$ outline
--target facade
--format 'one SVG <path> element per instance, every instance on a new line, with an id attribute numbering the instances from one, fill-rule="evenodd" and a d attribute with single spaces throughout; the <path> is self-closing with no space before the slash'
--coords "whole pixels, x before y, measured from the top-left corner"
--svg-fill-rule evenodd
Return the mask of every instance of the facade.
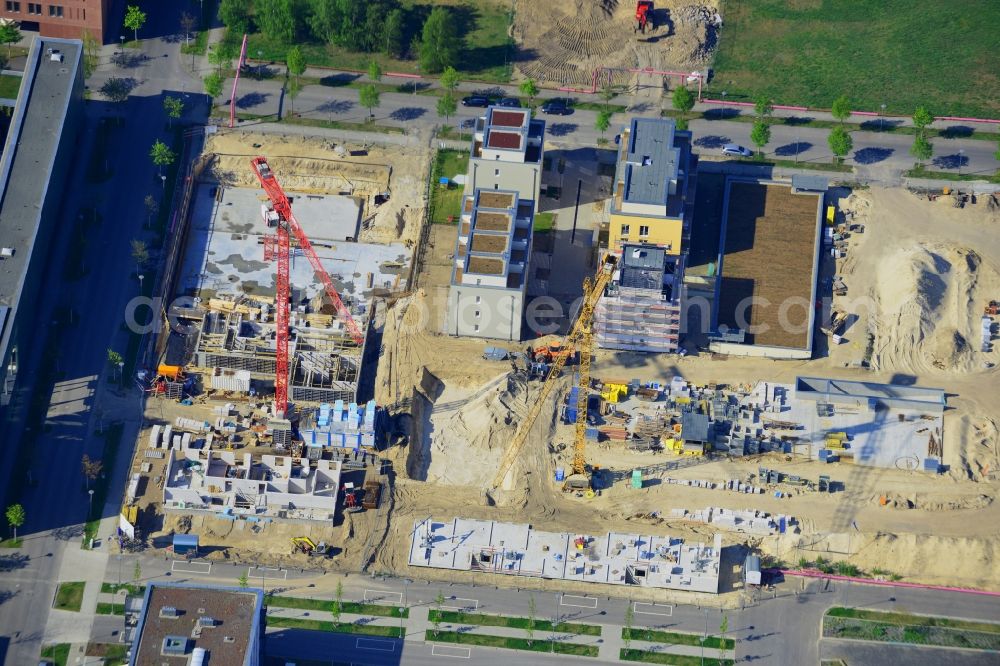
<path id="1" fill-rule="evenodd" d="M 686 205 L 691 155 L 690 150 L 690 132 L 678 132 L 672 119 L 633 118 L 630 125 L 618 136 L 618 156 L 610 212 L 608 235 L 609 251 L 618 252 L 624 243 L 644 243 L 663 247 L 670 255 L 681 255 L 683 234 L 690 223 L 691 206 Z"/>
<path id="2" fill-rule="evenodd" d="M 621 246 L 621 258 L 611 283 L 595 307 L 595 333 L 598 346 L 602 348 L 630 351 L 673 353 L 678 350 L 681 316 L 681 296 L 683 292 L 684 257 L 670 254 L 664 247 L 626 243 Z"/>
<path id="3" fill-rule="evenodd" d="M 41 37 L 72 38 L 81 39 L 85 31 L 101 43 L 116 40 L 119 35 L 110 33 L 109 20 L 115 0 L 48 0 L 33 2 L 22 0 L 5 0 L 0 6 L 0 18 L 15 20 L 19 23 L 22 30 L 38 32 Z"/>
<path id="4" fill-rule="evenodd" d="M 207 664 L 214 666 L 257 666 L 261 663 L 262 641 L 264 630 L 263 592 L 258 590 L 204 586 L 151 583 L 147 587 L 140 607 L 135 610 L 136 622 L 128 664 L 132 666 Z"/>
<path id="5" fill-rule="evenodd" d="M 28 360 L 41 349 L 39 332 L 32 329 L 36 304 L 43 300 L 39 290 L 46 273 L 54 268 L 48 261 L 47 250 L 54 235 L 65 183 L 73 166 L 83 108 L 83 74 L 81 64 L 82 44 L 77 40 L 35 39 L 28 55 L 23 79 L 0 162 L 0 187 L 3 193 L 0 208 L 0 424 L 9 424 L 23 417 L 26 406 Z"/>
<path id="6" fill-rule="evenodd" d="M 470 336 L 514 341 L 520 339 L 530 257 L 534 216 L 540 191 L 543 150 L 544 121 L 532 119 L 529 109 L 490 107 L 485 116 L 478 119 L 470 150 L 469 171 L 465 186 L 459 234 L 456 245 L 449 295 L 446 329 L 450 335 Z"/>

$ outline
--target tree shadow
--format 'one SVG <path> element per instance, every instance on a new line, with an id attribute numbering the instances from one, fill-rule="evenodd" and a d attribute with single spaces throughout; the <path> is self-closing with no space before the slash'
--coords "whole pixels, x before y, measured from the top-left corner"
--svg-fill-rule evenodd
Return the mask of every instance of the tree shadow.
<path id="1" fill-rule="evenodd" d="M 432 83 L 428 82 L 421 82 L 414 79 L 408 82 L 401 83 L 396 86 L 396 92 L 401 93 L 406 93 L 421 92 L 430 89 Z"/>
<path id="2" fill-rule="evenodd" d="M 391 112 L 389 116 L 390 119 L 398 121 L 411 121 L 419 118 L 426 114 L 426 109 L 415 107 L 402 107 Z"/>
<path id="3" fill-rule="evenodd" d="M 355 104 L 353 101 L 343 100 L 330 100 L 318 106 L 316 109 L 319 112 L 335 114 L 347 113 L 354 108 Z"/>
<path id="4" fill-rule="evenodd" d="M 552 123 L 548 128 L 548 132 L 551 136 L 558 137 L 565 136 L 577 130 L 579 125 L 572 123 L 559 122 L 557 123 Z"/>
<path id="5" fill-rule="evenodd" d="M 966 138 L 971 137 L 974 131 L 973 127 L 962 125 L 952 125 L 941 130 L 940 137 L 947 139 Z"/>
<path id="6" fill-rule="evenodd" d="M 942 169 L 956 169 L 968 166 L 969 162 L 968 156 L 960 153 L 956 153 L 954 154 L 946 155 L 935 157 L 931 163 L 936 167 Z"/>
<path id="7" fill-rule="evenodd" d="M 790 126 L 796 126 L 805 125 L 813 121 L 815 119 L 813 117 L 803 116 L 791 116 L 783 119 L 783 124 Z"/>
<path id="8" fill-rule="evenodd" d="M 694 145 L 705 148 L 714 149 L 720 149 L 726 144 L 731 142 L 731 140 L 728 136 L 718 135 L 707 135 L 694 140 Z"/>
<path id="9" fill-rule="evenodd" d="M 740 116 L 740 109 L 726 107 L 724 108 L 715 108 L 707 110 L 702 114 L 705 120 L 725 120 L 734 118 Z"/>
<path id="10" fill-rule="evenodd" d="M 783 157 L 790 156 L 795 156 L 807 151 L 813 147 L 813 143 L 800 141 L 784 145 L 779 147 L 774 150 L 774 155 Z"/>
<path id="11" fill-rule="evenodd" d="M 857 164 L 872 164 L 884 161 L 890 157 L 893 153 L 895 149 L 879 147 L 869 147 L 855 151 L 853 159 Z"/>
<path id="12" fill-rule="evenodd" d="M 890 131 L 898 127 L 902 126 L 904 120 L 898 119 L 877 118 L 861 122 L 859 128 L 865 131 Z"/>
<path id="13" fill-rule="evenodd" d="M 239 97 L 236 101 L 237 108 L 245 109 L 255 107 L 264 104 L 270 95 L 269 93 L 253 92 L 249 92 Z"/>
<path id="14" fill-rule="evenodd" d="M 325 76 L 320 79 L 320 85 L 328 87 L 341 87 L 346 86 L 360 78 L 361 74 L 345 73 L 339 73 Z"/>
<path id="15" fill-rule="evenodd" d="M 0 556 L 0 572 L 8 572 L 25 568 L 28 564 L 30 560 L 29 556 L 22 553 L 12 553 L 12 554 Z"/>

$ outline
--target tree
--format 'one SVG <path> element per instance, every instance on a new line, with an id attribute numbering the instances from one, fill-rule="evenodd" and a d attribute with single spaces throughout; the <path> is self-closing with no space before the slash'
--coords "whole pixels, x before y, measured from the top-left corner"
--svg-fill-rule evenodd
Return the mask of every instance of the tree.
<path id="1" fill-rule="evenodd" d="M 832 152 L 837 158 L 838 164 L 850 152 L 853 147 L 853 141 L 849 132 L 842 126 L 838 126 L 833 129 L 828 137 L 828 144 Z"/>
<path id="2" fill-rule="evenodd" d="M 14 504 L 8 506 L 6 510 L 6 518 L 9 526 L 12 528 L 15 542 L 17 539 L 17 529 L 23 525 L 26 519 L 26 514 L 22 504 Z"/>
<path id="3" fill-rule="evenodd" d="M 235 45 L 223 41 L 214 45 L 209 49 L 208 56 L 209 63 L 216 66 L 218 73 L 221 77 L 225 68 L 229 68 L 233 59 L 237 55 L 235 51 Z"/>
<path id="4" fill-rule="evenodd" d="M 84 54 L 83 58 L 84 72 L 85 78 L 89 78 L 95 71 L 99 63 L 100 44 L 90 31 L 84 30 L 82 36 Z"/>
<path id="5" fill-rule="evenodd" d="M 773 105 L 770 99 L 762 95 L 755 98 L 754 104 L 755 112 L 758 118 L 764 118 L 771 115 L 773 112 Z"/>
<path id="6" fill-rule="evenodd" d="M 766 120 L 760 119 L 756 119 L 753 124 L 750 135 L 751 142 L 757 147 L 759 157 L 763 157 L 763 148 L 771 141 L 771 130 L 770 125 Z"/>
<path id="7" fill-rule="evenodd" d="M 8 45 L 8 60 L 11 56 L 11 48 L 13 44 L 21 41 L 23 36 L 19 29 L 17 22 L 10 21 L 0 24 L 0 43 Z"/>
<path id="8" fill-rule="evenodd" d="M 223 83 L 221 75 L 213 72 L 203 78 L 204 91 L 213 99 L 222 94 L 222 84 Z"/>
<path id="9" fill-rule="evenodd" d="M 123 362 L 123 358 L 121 354 L 111 349 L 107 349 L 107 360 L 110 367 L 116 368 Z"/>
<path id="10" fill-rule="evenodd" d="M 171 165 L 175 161 L 176 157 L 175 153 L 166 144 L 157 139 L 152 146 L 149 155 L 153 162 L 158 168 L 158 172 L 162 177 L 162 167 Z"/>
<path id="11" fill-rule="evenodd" d="M 335 599 L 331 611 L 334 623 L 339 624 L 341 616 L 343 603 L 342 604 L 343 596 L 343 586 L 342 581 L 338 581 L 335 594 Z"/>
<path id="12" fill-rule="evenodd" d="M 151 226 L 151 217 L 159 212 L 159 206 L 155 197 L 151 194 L 147 194 L 144 199 L 144 203 L 147 213 L 147 222 L 146 226 Z"/>
<path id="13" fill-rule="evenodd" d="M 374 83 L 381 81 L 383 73 L 382 68 L 376 60 L 372 59 L 369 63 L 367 70 L 367 74 L 370 81 Z"/>
<path id="14" fill-rule="evenodd" d="M 850 101 L 846 95 L 842 95 L 835 99 L 831 107 L 831 115 L 837 120 L 842 123 L 851 115 Z"/>
<path id="15" fill-rule="evenodd" d="M 89 490 L 89 482 L 97 479 L 103 470 L 103 464 L 101 460 L 92 460 L 87 454 L 83 454 L 81 462 L 82 470 L 85 477 L 86 488 Z"/>
<path id="16" fill-rule="evenodd" d="M 461 39 L 458 33 L 455 17 L 447 7 L 435 6 L 429 15 L 423 27 L 419 51 L 420 66 L 425 73 L 440 73 L 446 66 L 455 66 L 461 46 Z"/>
<path id="17" fill-rule="evenodd" d="M 218 11 L 218 17 L 225 25 L 237 34 L 245 33 L 249 31 L 250 23 L 250 16 L 249 12 L 250 4 L 247 0 L 221 0 Z"/>
<path id="18" fill-rule="evenodd" d="M 457 109 L 457 101 L 453 93 L 449 91 L 439 98 L 437 104 L 437 112 L 439 116 L 444 116 L 447 123 L 451 115 L 454 115 Z"/>
<path id="19" fill-rule="evenodd" d="M 914 141 L 910 149 L 910 153 L 922 164 L 926 160 L 930 159 L 933 153 L 933 146 L 929 139 L 921 132 L 914 137 Z"/>
<path id="20" fill-rule="evenodd" d="M 138 6 L 128 5 L 126 11 L 124 22 L 126 28 L 134 31 L 135 40 L 138 41 L 138 30 L 142 28 L 147 19 L 147 14 L 141 10 Z"/>
<path id="21" fill-rule="evenodd" d="M 536 619 L 536 602 L 533 594 L 529 595 L 528 614 L 527 622 L 525 626 L 526 637 L 528 645 L 532 645 Z"/>
<path id="22" fill-rule="evenodd" d="M 168 125 L 172 124 L 172 119 L 179 119 L 183 113 L 184 105 L 183 99 L 172 96 L 168 96 L 163 99 L 163 106 L 168 118 Z"/>
<path id="23" fill-rule="evenodd" d="M 932 114 L 923 105 L 916 108 L 912 117 L 912 122 L 917 129 L 922 131 L 933 122 L 934 118 Z"/>
<path id="24" fill-rule="evenodd" d="M 677 86 L 672 93 L 672 105 L 675 110 L 686 114 L 693 109 L 695 102 L 695 98 L 689 89 L 684 86 Z"/>
<path id="25" fill-rule="evenodd" d="M 113 77 L 106 80 L 100 89 L 101 94 L 110 101 L 116 103 L 124 102 L 128 97 L 132 89 L 132 85 L 129 80 L 117 77 Z"/>
<path id="26" fill-rule="evenodd" d="M 240 575 L 237 582 L 240 588 L 245 589 L 249 587 L 249 581 L 248 576 L 246 572 L 245 572 Z"/>
<path id="27" fill-rule="evenodd" d="M 403 10 L 397 7 L 391 11 L 387 16 L 384 24 L 385 36 L 385 53 L 391 57 L 402 58 L 406 53 L 406 16 Z"/>
<path id="28" fill-rule="evenodd" d="M 603 109 L 598 112 L 595 123 L 595 128 L 600 131 L 603 137 L 610 125 L 612 114 L 611 110 L 607 109 Z"/>
<path id="29" fill-rule="evenodd" d="M 133 239 L 131 242 L 131 255 L 137 266 L 140 270 L 149 260 L 149 254 L 147 244 L 143 241 L 139 239 Z"/>
<path id="30" fill-rule="evenodd" d="M 443 88 L 449 92 L 454 92 L 456 89 L 460 81 L 460 77 L 458 72 L 452 65 L 445 68 L 440 77 L 440 83 Z"/>
<path id="31" fill-rule="evenodd" d="M 432 622 L 433 626 L 434 635 L 437 636 L 440 630 L 441 616 L 441 608 L 444 602 L 444 594 L 439 590 L 437 595 L 435 598 L 435 609 L 434 618 Z"/>
<path id="32" fill-rule="evenodd" d="M 185 44 L 189 46 L 189 41 L 190 33 L 193 32 L 198 23 L 196 17 L 187 11 L 182 11 L 179 20 L 180 25 L 185 35 Z"/>
<path id="33" fill-rule="evenodd" d="M 721 641 L 720 651 L 721 650 L 721 661 L 725 661 L 726 647 L 726 634 L 728 630 L 728 615 L 723 614 L 720 625 Z"/>
<path id="34" fill-rule="evenodd" d="M 604 85 L 598 93 L 600 97 L 604 103 L 606 110 L 609 106 L 611 100 L 615 97 L 617 93 L 614 87 L 609 84 Z"/>
<path id="35" fill-rule="evenodd" d="M 253 4 L 254 10 L 254 19 L 263 34 L 267 37 L 280 43 L 291 43 L 296 36 L 296 21 L 297 15 L 292 0 L 256 0 Z"/>
<path id="36" fill-rule="evenodd" d="M 374 115 L 372 110 L 380 105 L 380 95 L 378 90 L 374 84 L 368 84 L 359 89 L 359 100 L 361 105 L 369 109 L 369 116 L 371 119 Z"/>
<path id="37" fill-rule="evenodd" d="M 527 96 L 529 101 L 529 106 L 533 101 L 533 100 L 539 93 L 539 89 L 534 79 L 528 78 L 520 84 L 519 90 L 521 94 Z"/>
<path id="38" fill-rule="evenodd" d="M 133 584 L 137 592 L 141 581 L 142 577 L 142 571 L 141 564 L 138 558 L 135 559 L 133 570 Z"/>
<path id="39" fill-rule="evenodd" d="M 305 60 L 301 50 L 297 44 L 289 50 L 286 55 L 286 64 L 289 74 L 295 77 L 296 81 L 305 72 L 306 66 Z"/>
<path id="40" fill-rule="evenodd" d="M 294 100 L 296 99 L 302 88 L 297 78 L 290 80 L 285 87 L 285 93 L 289 102 L 289 115 L 294 116 Z"/>
<path id="41" fill-rule="evenodd" d="M 631 637 L 634 621 L 634 608 L 633 603 L 629 601 L 625 614 L 625 622 L 622 637 L 625 652 L 627 655 L 630 649 Z"/>

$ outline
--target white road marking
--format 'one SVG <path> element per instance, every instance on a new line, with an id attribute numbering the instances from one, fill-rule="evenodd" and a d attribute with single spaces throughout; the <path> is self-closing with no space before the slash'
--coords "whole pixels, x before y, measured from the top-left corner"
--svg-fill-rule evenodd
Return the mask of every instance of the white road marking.
<path id="1" fill-rule="evenodd" d="M 571 606 L 585 608 L 597 608 L 598 599 L 593 597 L 563 594 L 560 599 L 560 605 L 567 606 Z M 566 601 L 571 599 L 575 601 Z M 579 602 L 588 602 L 586 603 L 577 603 Z"/>
<path id="2" fill-rule="evenodd" d="M 471 657 L 471 648 L 465 647 L 459 647 L 445 646 L 436 644 L 432 644 L 432 656 L 457 658 L 468 659 Z M 449 655 L 448 651 L 452 651 Z"/>
<path id="3" fill-rule="evenodd" d="M 380 603 L 389 605 L 402 606 L 403 600 L 403 593 L 384 590 L 377 590 L 365 589 L 363 601 L 371 603 Z M 397 601 L 390 601 L 393 597 Z"/>
<path id="4" fill-rule="evenodd" d="M 268 567 L 254 566 L 248 573 L 248 577 L 253 578 L 275 579 L 286 580 L 288 572 L 287 570 L 274 567 Z"/>
<path id="5" fill-rule="evenodd" d="M 654 603 L 636 602 L 634 604 L 634 612 L 637 614 L 645 614 L 672 617 L 673 605 L 659 605 Z M 640 610 L 640 607 L 648 608 L 648 610 Z"/>
<path id="6" fill-rule="evenodd" d="M 178 560 L 172 560 L 171 572 L 190 573 L 207 575 L 211 572 L 212 562 L 201 562 Z M 206 567 L 203 571 L 200 567 L 201 566 Z M 195 567 L 193 568 L 184 568 L 188 566 Z M 179 564 L 185 566 L 178 567 Z"/>
<path id="7" fill-rule="evenodd" d="M 469 609 L 474 610 L 478 609 L 478 599 L 458 598 L 450 599 L 451 605 L 442 604 L 440 608 L 444 609 L 458 611 L 467 610 Z M 461 604 L 457 602 L 469 602 L 471 603 Z"/>
<path id="8" fill-rule="evenodd" d="M 378 651 L 391 652 L 395 652 L 395 642 L 387 640 L 378 639 L 358 638 L 356 641 L 356 648 L 361 649 Z"/>

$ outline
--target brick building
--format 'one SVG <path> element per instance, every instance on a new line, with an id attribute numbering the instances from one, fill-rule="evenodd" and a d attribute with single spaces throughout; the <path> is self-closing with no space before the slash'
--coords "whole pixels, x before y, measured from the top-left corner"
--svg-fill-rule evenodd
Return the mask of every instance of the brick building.
<path id="1" fill-rule="evenodd" d="M 22 31 L 37 32 L 44 37 L 71 38 L 82 38 L 85 29 L 100 42 L 113 41 L 118 38 L 118 32 L 107 27 L 116 0 L 41 0 L 32 2 L 24 0 L 0 0 L 0 18 L 12 19 L 20 23 Z"/>

